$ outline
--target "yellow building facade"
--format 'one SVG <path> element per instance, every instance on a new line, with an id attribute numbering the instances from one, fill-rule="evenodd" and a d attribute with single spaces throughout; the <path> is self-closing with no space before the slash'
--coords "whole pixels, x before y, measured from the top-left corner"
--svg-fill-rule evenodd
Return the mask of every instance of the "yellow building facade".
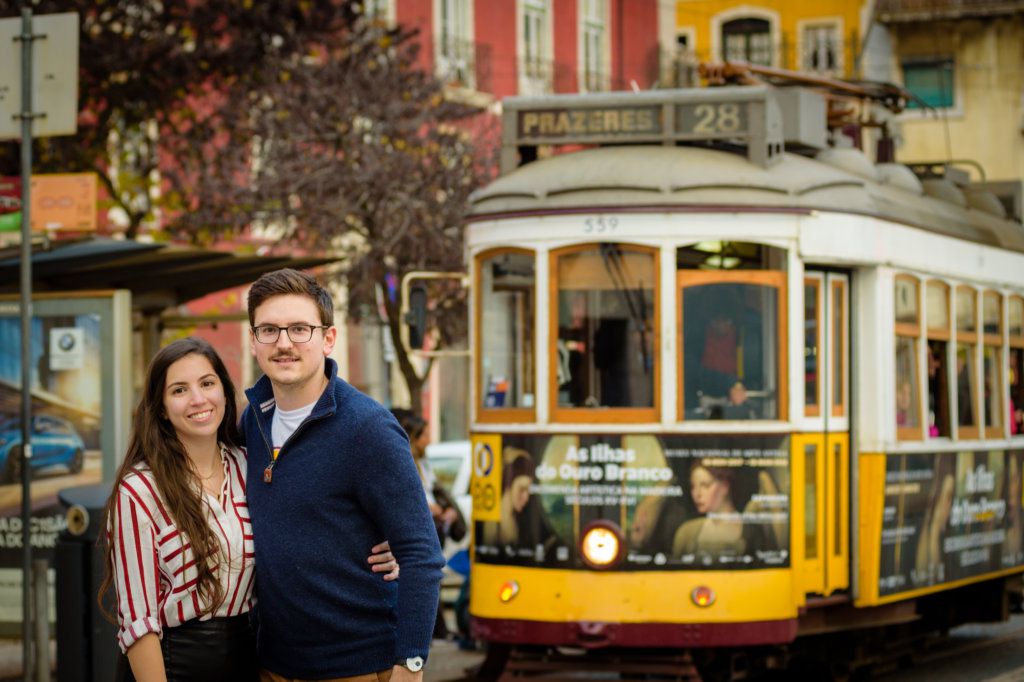
<path id="1" fill-rule="evenodd" d="M 891 46 L 890 69 L 891 79 L 922 95 L 931 108 L 917 104 L 899 117 L 896 132 L 898 160 L 905 163 L 947 161 L 970 172 L 973 180 L 1021 180 L 1024 176 L 1024 2 L 1017 12 L 1000 16 L 919 17 L 902 21 L 899 14 L 880 16 Z"/>
<path id="2" fill-rule="evenodd" d="M 680 48 L 690 52 L 700 61 L 720 62 L 741 60 L 764 65 L 849 78 L 855 74 L 863 34 L 862 25 L 871 10 L 858 0 L 776 0 L 772 2 L 741 2 L 725 0 L 677 0 L 677 39 Z"/>

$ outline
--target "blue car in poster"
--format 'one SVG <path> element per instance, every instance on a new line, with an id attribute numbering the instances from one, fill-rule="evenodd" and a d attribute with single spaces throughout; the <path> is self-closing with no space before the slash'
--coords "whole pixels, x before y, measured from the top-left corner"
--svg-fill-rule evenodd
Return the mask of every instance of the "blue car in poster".
<path id="1" fill-rule="evenodd" d="M 85 444 L 73 425 L 65 419 L 49 415 L 37 415 L 32 418 L 32 444 L 33 448 L 32 467 L 33 471 L 56 465 L 65 465 L 71 474 L 80 472 L 84 463 Z M 0 474 L 5 483 L 14 483 L 20 481 L 22 468 L 21 447 L 21 421 L 19 417 L 0 418 Z"/>

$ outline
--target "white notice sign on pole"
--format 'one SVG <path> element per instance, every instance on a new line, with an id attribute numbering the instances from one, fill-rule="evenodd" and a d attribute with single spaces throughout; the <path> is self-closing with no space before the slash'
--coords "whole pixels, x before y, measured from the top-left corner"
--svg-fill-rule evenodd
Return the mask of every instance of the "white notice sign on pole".
<path id="1" fill-rule="evenodd" d="M 42 137 L 74 134 L 77 130 L 79 38 L 79 22 L 77 12 L 33 16 L 33 33 L 46 36 L 33 42 L 33 111 L 41 116 L 33 119 L 32 137 Z M 0 140 L 21 138 L 21 74 L 22 70 L 21 41 L 16 39 L 22 32 L 22 18 L 0 19 Z"/>

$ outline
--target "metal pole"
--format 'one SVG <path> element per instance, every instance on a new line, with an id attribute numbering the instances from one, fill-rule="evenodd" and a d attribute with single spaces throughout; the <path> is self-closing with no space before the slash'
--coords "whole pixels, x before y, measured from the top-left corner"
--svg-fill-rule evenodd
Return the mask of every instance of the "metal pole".
<path id="1" fill-rule="evenodd" d="M 33 563 L 33 577 L 35 628 L 35 682 L 50 682 L 50 641 L 48 592 L 49 594 L 48 575 L 48 561 L 44 559 L 35 559 Z"/>
<path id="2" fill-rule="evenodd" d="M 32 601 L 31 494 L 31 463 L 32 455 L 31 432 L 31 377 L 30 328 L 32 317 L 31 304 L 32 300 L 30 196 L 32 161 L 32 53 L 33 49 L 32 12 L 30 8 L 22 8 L 21 60 L 22 64 L 21 155 L 22 198 L 20 304 L 21 322 L 22 481 L 23 607 L 22 637 L 23 641 L 23 680 L 32 682 L 32 621 Z"/>

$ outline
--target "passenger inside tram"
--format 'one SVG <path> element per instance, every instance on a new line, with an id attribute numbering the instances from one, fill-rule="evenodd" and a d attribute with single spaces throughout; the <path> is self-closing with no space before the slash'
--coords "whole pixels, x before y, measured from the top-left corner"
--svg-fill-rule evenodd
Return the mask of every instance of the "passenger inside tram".
<path id="1" fill-rule="evenodd" d="M 1009 379 L 1010 387 L 1010 427 L 1011 435 L 1024 435 L 1024 350 L 1017 348 L 1010 348 L 1010 357 Z"/>
<path id="2" fill-rule="evenodd" d="M 946 341 L 928 340 L 928 406 L 929 412 L 928 437 L 950 437 L 949 403 L 947 385 L 946 356 Z"/>
<path id="3" fill-rule="evenodd" d="M 774 358 L 777 340 L 774 327 L 773 292 L 756 285 L 731 283 L 690 287 L 684 291 L 684 394 L 686 419 L 733 420 L 768 419 L 777 417 L 777 408 L 773 387 L 777 370 Z"/>

